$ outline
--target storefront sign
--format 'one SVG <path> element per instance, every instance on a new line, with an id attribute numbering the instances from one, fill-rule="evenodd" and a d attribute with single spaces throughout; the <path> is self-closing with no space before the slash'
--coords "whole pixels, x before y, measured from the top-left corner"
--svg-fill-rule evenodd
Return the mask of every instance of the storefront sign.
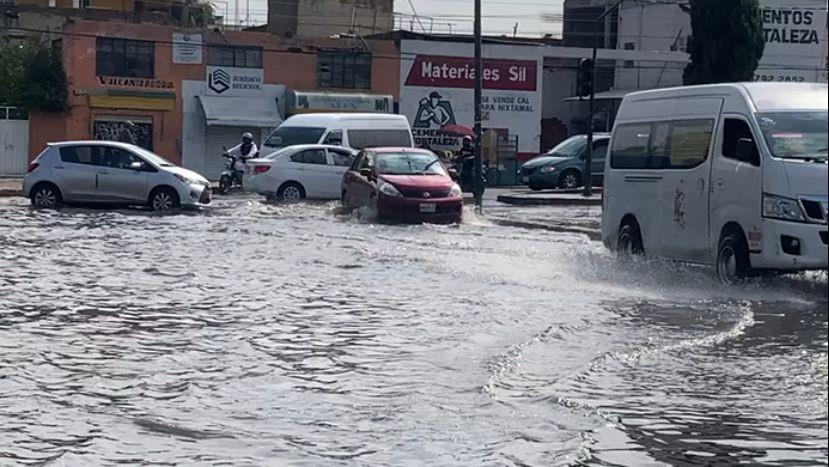
<path id="1" fill-rule="evenodd" d="M 430 55 L 418 55 L 410 69 L 404 85 L 419 86 L 460 88 L 473 88 L 475 77 L 474 63 L 472 58 L 468 57 L 435 56 Z M 484 59 L 483 64 L 483 85 L 485 89 L 535 91 L 537 84 L 537 61 L 494 59 Z"/>
<path id="2" fill-rule="evenodd" d="M 327 112 L 357 112 L 380 113 L 388 113 L 392 111 L 393 100 L 392 96 L 382 95 L 353 94 L 318 92 L 299 92 L 291 91 L 289 95 L 289 112 L 294 113 Z"/>
<path id="3" fill-rule="evenodd" d="M 755 72 L 754 81 L 769 82 L 826 82 L 825 78 L 819 71 L 795 69 L 765 68 L 760 66 Z"/>
<path id="4" fill-rule="evenodd" d="M 765 44 L 765 48 L 757 75 L 759 80 L 784 81 L 799 81 L 803 78 L 810 82 L 823 79 L 818 75 L 825 62 L 827 34 L 827 18 L 826 1 L 801 0 L 793 7 L 791 0 L 761 0 Z"/>
<path id="5" fill-rule="evenodd" d="M 173 33 L 173 43 L 172 52 L 174 64 L 202 64 L 202 34 Z"/>
<path id="6" fill-rule="evenodd" d="M 157 79 L 135 78 L 113 77 L 106 77 L 98 76 L 98 80 L 101 86 L 127 88 L 175 91 L 175 84 L 171 81 Z"/>
<path id="7" fill-rule="evenodd" d="M 207 66 L 207 70 L 205 95 L 210 95 L 233 96 L 256 96 L 261 95 L 263 82 L 263 69 L 259 68 L 245 68 L 229 67 Z"/>
<path id="8" fill-rule="evenodd" d="M 409 118 L 417 146 L 427 145 L 435 150 L 458 149 L 461 139 L 441 133 L 441 128 L 451 124 L 474 128 L 474 87 L 473 50 L 471 44 L 448 42 L 402 41 L 401 53 L 415 58 L 401 61 L 401 85 L 400 112 Z M 518 153 L 537 153 L 540 145 L 541 95 L 540 64 L 542 55 L 539 47 L 529 46 L 486 45 L 483 74 L 484 90 L 482 98 L 482 128 L 494 130 L 503 136 L 518 137 Z M 454 55 L 445 55 L 450 50 Z"/>

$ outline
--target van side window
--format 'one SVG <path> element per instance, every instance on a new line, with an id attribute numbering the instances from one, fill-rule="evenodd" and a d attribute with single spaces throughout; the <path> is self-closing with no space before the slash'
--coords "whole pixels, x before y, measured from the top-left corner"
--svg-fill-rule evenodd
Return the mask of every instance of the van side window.
<path id="1" fill-rule="evenodd" d="M 611 151 L 611 167 L 615 169 L 641 169 L 648 168 L 649 161 L 648 152 L 648 142 L 650 138 L 651 127 L 651 123 L 638 123 L 634 124 L 626 124 L 617 126 Z"/>
<path id="2" fill-rule="evenodd" d="M 656 169 L 666 168 L 670 166 L 669 151 L 669 146 L 671 130 L 671 124 L 667 122 L 655 123 L 653 126 L 649 143 L 648 151 L 651 157 L 649 167 Z"/>
<path id="3" fill-rule="evenodd" d="M 687 120 L 673 122 L 669 146 L 669 168 L 676 169 L 693 168 L 707 161 L 713 129 L 714 120 L 705 119 Z"/>
<path id="4" fill-rule="evenodd" d="M 342 145 L 343 141 L 343 130 L 331 130 L 326 137 L 323 144 L 337 146 Z"/>
<path id="5" fill-rule="evenodd" d="M 746 138 L 754 140 L 752 133 L 748 125 L 745 121 L 738 119 L 726 118 L 724 122 L 723 142 L 722 151 L 722 155 L 727 158 L 733 159 L 737 159 L 737 144 L 739 139 Z"/>

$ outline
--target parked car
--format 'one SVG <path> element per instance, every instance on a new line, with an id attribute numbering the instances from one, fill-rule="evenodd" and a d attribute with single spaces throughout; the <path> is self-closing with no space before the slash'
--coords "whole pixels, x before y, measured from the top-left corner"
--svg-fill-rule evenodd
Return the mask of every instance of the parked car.
<path id="1" fill-rule="evenodd" d="M 435 154 L 428 150 L 409 148 L 376 148 L 362 151 L 343 177 L 341 198 L 344 207 L 349 208 L 368 206 L 375 209 L 380 220 L 397 220 L 415 222 L 459 222 L 462 216 L 463 206 L 463 197 L 460 186 L 452 179 L 458 174 L 449 171 Z"/>
<path id="2" fill-rule="evenodd" d="M 521 183 L 526 184 L 533 190 L 549 189 L 553 188 L 572 189 L 583 186 L 584 178 L 584 167 L 587 149 L 587 135 L 576 135 L 564 141 L 546 153 L 540 155 L 523 164 L 520 169 L 518 175 Z M 594 138 L 594 147 L 591 166 L 591 178 L 594 184 L 601 184 L 603 180 L 603 174 L 608 145 L 610 137 L 609 133 L 595 133 Z"/>
<path id="3" fill-rule="evenodd" d="M 317 145 L 298 145 L 288 147 L 262 158 L 248 160 L 243 185 L 247 191 L 264 195 L 270 199 L 297 200 L 306 198 L 315 199 L 339 199 L 342 177 L 347 168 L 353 163 L 357 150 L 337 146 Z"/>
<path id="4" fill-rule="evenodd" d="M 76 141 L 52 143 L 31 163 L 24 181 L 24 195 L 30 198 L 36 208 L 55 208 L 64 203 L 97 203 L 127 205 L 147 205 L 158 212 L 186 206 L 194 207 L 211 203 L 212 192 L 208 180 L 197 173 L 177 166 L 160 156 L 140 147 L 124 143 L 105 141 Z"/>
<path id="5" fill-rule="evenodd" d="M 289 117 L 266 139 L 260 151 L 264 155 L 288 146 L 308 144 L 321 144 L 346 147 L 360 150 L 373 147 L 413 147 L 413 138 L 408 120 L 404 115 L 384 114 L 331 113 L 329 114 L 302 114 Z"/>
<path id="6" fill-rule="evenodd" d="M 628 94 L 621 103 L 613 132 L 610 155 L 607 165 L 602 220 L 602 243 L 623 255 L 638 254 L 713 265 L 722 283 L 735 284 L 748 277 L 782 271 L 826 270 L 829 265 L 827 222 L 829 211 L 827 155 L 829 87 L 825 84 L 789 83 L 735 83 L 662 89 Z"/>

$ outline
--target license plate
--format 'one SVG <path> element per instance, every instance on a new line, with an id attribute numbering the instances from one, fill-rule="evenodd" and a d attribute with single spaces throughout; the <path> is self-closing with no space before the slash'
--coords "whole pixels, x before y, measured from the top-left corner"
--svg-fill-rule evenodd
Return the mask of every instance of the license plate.
<path id="1" fill-rule="evenodd" d="M 528 183 L 529 182 L 529 178 L 528 176 L 524 176 L 522 179 L 522 180 L 524 183 Z"/>
<path id="2" fill-rule="evenodd" d="M 436 211 L 436 204 L 434 203 L 423 203 L 419 205 L 419 211 L 422 213 L 435 213 Z"/>

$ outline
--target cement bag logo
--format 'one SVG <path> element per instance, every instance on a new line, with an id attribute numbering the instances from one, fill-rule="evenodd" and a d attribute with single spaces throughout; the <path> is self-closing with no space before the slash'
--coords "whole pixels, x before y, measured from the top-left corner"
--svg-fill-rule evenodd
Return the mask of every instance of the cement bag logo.
<path id="1" fill-rule="evenodd" d="M 220 69 L 218 69 L 210 73 L 208 81 L 208 87 L 212 90 L 218 94 L 220 94 L 230 89 L 231 77 L 228 73 Z"/>
<path id="2" fill-rule="evenodd" d="M 433 91 L 429 95 L 420 100 L 415 120 L 412 126 L 416 128 L 440 129 L 448 125 L 455 125 L 456 121 L 451 102 L 443 98 L 437 91 Z"/>

